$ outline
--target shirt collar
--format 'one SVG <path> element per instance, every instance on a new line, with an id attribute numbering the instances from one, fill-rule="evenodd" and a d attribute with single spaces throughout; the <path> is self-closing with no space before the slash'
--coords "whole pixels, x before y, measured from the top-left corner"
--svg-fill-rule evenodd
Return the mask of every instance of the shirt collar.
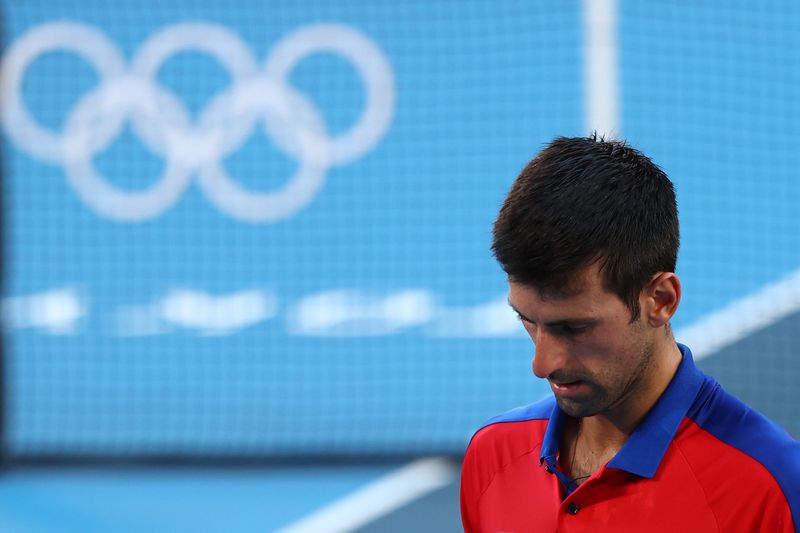
<path id="1" fill-rule="evenodd" d="M 621 469 L 640 476 L 650 478 L 655 474 L 666 451 L 672 441 L 677 430 L 691 406 L 703 382 L 703 374 L 694 364 L 691 352 L 688 347 L 678 344 L 683 357 L 675 375 L 664 392 L 650 411 L 628 439 L 622 448 L 608 464 L 609 468 Z M 567 417 L 555 403 L 545 432 L 540 459 L 540 464 L 545 461 L 554 465 Z"/>

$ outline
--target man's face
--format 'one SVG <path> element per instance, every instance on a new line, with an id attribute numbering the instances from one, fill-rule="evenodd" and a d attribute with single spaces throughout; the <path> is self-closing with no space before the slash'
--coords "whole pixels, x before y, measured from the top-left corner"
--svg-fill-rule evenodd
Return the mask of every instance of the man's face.
<path id="1" fill-rule="evenodd" d="M 630 310 L 618 296 L 605 290 L 598 267 L 591 266 L 576 275 L 568 291 L 564 294 L 543 293 L 531 286 L 509 281 L 509 303 L 518 314 L 535 347 L 533 370 L 536 376 L 549 381 L 559 406 L 566 413 L 575 417 L 585 417 L 605 413 L 636 400 L 637 393 L 646 382 L 651 365 L 654 348 L 653 332 L 641 319 L 631 322 Z"/>

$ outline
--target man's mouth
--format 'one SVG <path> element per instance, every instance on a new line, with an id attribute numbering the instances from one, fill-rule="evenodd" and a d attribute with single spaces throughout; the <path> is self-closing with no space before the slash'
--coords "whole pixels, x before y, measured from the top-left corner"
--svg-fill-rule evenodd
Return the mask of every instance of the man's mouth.
<path id="1" fill-rule="evenodd" d="M 554 393 L 561 395 L 567 395 L 578 392 L 583 388 L 584 382 L 580 380 L 566 382 L 550 381 L 551 387 Z"/>
<path id="2" fill-rule="evenodd" d="M 583 382 L 579 380 L 575 380 L 575 381 L 564 382 L 552 381 L 550 382 L 555 386 L 561 388 L 565 388 L 576 385 L 581 383 Z"/>

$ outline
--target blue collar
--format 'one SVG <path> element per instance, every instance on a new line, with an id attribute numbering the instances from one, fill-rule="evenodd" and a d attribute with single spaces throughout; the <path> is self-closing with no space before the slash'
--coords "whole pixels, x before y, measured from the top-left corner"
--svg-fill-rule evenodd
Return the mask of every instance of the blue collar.
<path id="1" fill-rule="evenodd" d="M 688 347 L 678 344 L 683 357 L 675 375 L 664 392 L 650 411 L 628 439 L 622 448 L 608 464 L 609 468 L 620 469 L 642 477 L 650 478 L 655 474 L 677 430 L 693 403 L 704 380 L 704 375 L 694 364 L 691 353 Z M 540 459 L 540 463 L 547 462 L 551 469 L 555 466 L 557 453 L 567 416 L 555 404 L 552 411 L 544 437 Z"/>

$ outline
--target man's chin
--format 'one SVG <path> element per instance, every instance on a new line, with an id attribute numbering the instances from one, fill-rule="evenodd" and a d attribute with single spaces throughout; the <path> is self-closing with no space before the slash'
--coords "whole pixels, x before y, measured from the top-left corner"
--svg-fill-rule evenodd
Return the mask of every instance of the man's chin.
<path id="1" fill-rule="evenodd" d="M 588 398 L 585 400 L 561 398 L 556 395 L 556 400 L 559 407 L 565 414 L 577 418 L 581 418 L 593 416 L 602 411 L 602 408 L 598 406 L 596 401 Z"/>

